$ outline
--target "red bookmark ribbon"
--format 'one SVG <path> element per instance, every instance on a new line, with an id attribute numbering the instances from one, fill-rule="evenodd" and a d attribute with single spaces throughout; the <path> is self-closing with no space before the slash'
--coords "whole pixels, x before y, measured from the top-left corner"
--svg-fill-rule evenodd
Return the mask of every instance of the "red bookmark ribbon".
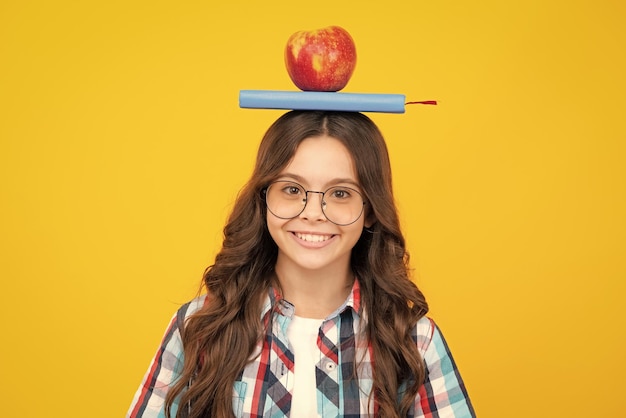
<path id="1" fill-rule="evenodd" d="M 433 100 L 428 100 L 426 101 L 413 101 L 404 103 L 407 105 L 412 104 L 418 104 L 433 105 L 437 105 L 437 101 Z"/>

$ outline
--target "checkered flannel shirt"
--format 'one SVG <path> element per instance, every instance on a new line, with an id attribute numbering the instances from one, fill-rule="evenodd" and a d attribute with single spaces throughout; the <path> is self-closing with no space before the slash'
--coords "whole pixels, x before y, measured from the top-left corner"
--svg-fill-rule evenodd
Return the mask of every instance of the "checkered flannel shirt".
<path id="1" fill-rule="evenodd" d="M 319 361 L 316 366 L 317 396 L 317 412 L 320 417 L 342 417 L 351 418 L 377 416 L 375 397 L 370 397 L 372 385 L 372 366 L 371 350 L 365 338 L 359 338 L 360 322 L 364 320 L 360 307 L 360 294 L 357 280 L 351 294 L 340 308 L 326 319 L 320 328 L 317 344 L 319 351 Z M 298 417 L 297 411 L 290 410 L 294 378 L 294 356 L 288 347 L 287 330 L 295 310 L 293 305 L 281 299 L 276 292 L 269 292 L 262 314 L 263 319 L 269 326 L 264 340 L 260 341 L 254 354 L 255 360 L 247 365 L 233 385 L 233 412 L 236 417 Z M 461 377 L 441 332 L 431 319 L 424 317 L 418 321 L 413 331 L 413 337 L 426 366 L 426 378 L 407 417 L 444 418 L 476 417 Z M 179 328 L 187 317 L 201 308 L 206 301 L 206 297 L 199 297 L 180 308 L 170 323 L 162 342 L 132 402 L 126 418 L 165 418 L 164 402 L 167 392 L 179 376 L 183 361 L 183 348 Z M 172 407 L 172 417 L 181 406 L 176 401 Z M 358 379 L 353 379 L 356 364 Z"/>

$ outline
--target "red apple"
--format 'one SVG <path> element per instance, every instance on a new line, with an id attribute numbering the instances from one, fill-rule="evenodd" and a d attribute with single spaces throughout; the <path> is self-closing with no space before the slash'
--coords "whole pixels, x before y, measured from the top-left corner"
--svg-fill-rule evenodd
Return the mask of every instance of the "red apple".
<path id="1" fill-rule="evenodd" d="M 354 70 L 356 63 L 356 49 L 353 39 L 345 29 L 337 26 L 331 26 L 326 28 L 310 31 L 298 31 L 289 37 L 285 50 L 285 63 L 289 76 L 298 88 L 305 91 L 321 91 L 332 92 L 341 90 L 346 86 Z"/>

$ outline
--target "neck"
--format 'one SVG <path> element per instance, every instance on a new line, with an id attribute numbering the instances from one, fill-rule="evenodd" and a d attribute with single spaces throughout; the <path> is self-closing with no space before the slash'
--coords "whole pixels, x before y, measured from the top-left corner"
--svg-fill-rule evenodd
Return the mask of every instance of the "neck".
<path id="1" fill-rule="evenodd" d="M 307 318 L 323 319 L 336 310 L 347 298 L 352 288 L 354 276 L 349 267 L 340 271 L 327 269 L 314 271 L 291 268 L 277 262 L 276 273 L 281 290 L 283 298 L 294 305 L 296 315 Z"/>

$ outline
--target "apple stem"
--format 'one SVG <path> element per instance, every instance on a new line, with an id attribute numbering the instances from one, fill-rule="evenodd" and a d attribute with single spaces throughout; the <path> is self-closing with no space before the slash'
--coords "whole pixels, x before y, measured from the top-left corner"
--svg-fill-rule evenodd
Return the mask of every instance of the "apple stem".
<path id="1" fill-rule="evenodd" d="M 412 104 L 418 104 L 433 105 L 437 105 L 437 101 L 433 100 L 428 100 L 426 101 L 413 101 L 404 103 L 407 105 Z"/>

